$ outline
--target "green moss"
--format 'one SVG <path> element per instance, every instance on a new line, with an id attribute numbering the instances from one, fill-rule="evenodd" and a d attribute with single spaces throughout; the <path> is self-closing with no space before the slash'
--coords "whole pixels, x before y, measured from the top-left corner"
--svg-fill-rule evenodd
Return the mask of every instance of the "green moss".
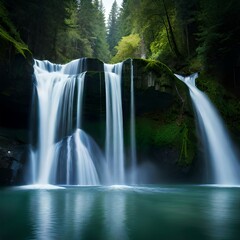
<path id="1" fill-rule="evenodd" d="M 157 148 L 174 148 L 179 152 L 179 156 L 176 160 L 178 164 L 183 165 L 190 165 L 194 158 L 196 151 L 197 145 L 196 147 L 196 142 L 195 129 L 192 122 L 187 119 L 183 120 L 179 125 L 178 120 L 163 122 L 158 121 L 147 118 L 137 119 L 136 132 L 137 142 L 140 149 L 144 149 L 150 146 Z"/>
<path id="2" fill-rule="evenodd" d="M 151 120 L 146 118 L 141 118 L 136 121 L 136 139 L 139 147 L 142 148 L 147 147 L 145 146 L 151 145 L 153 144 L 154 130 L 156 126 L 156 122 L 155 124 L 154 121 Z"/>
<path id="3" fill-rule="evenodd" d="M 198 78 L 196 83 L 198 88 L 207 94 L 207 95 L 213 103 L 223 118 L 225 122 L 233 133 L 237 130 L 238 131 L 240 131 L 240 102 L 239 98 L 233 95 L 231 91 L 230 93 L 224 86 L 219 83 L 215 77 L 203 74 L 200 74 L 199 78 Z"/>
<path id="4" fill-rule="evenodd" d="M 30 54 L 30 51 L 25 43 L 21 40 L 20 36 L 15 27 L 12 23 L 8 16 L 6 8 L 4 7 L 2 2 L 0 2 L 0 24 L 1 22 L 0 31 L 0 37 L 2 41 L 4 41 L 8 42 L 13 45 L 17 52 L 18 52 L 24 56 L 25 58 L 26 56 L 26 52 L 29 52 Z"/>
<path id="5" fill-rule="evenodd" d="M 173 72 L 172 71 L 168 66 L 163 63 L 159 61 L 153 60 L 146 60 L 147 64 L 145 68 L 146 71 L 152 71 L 159 75 L 162 75 L 160 74 L 164 73 L 170 77 L 170 78 L 174 80 L 175 79 L 177 78 L 175 77 Z"/>
<path id="6" fill-rule="evenodd" d="M 178 125 L 174 122 L 172 123 L 163 125 L 158 128 L 155 134 L 154 141 L 156 145 L 161 145 L 159 146 L 166 145 L 175 145 L 176 142 L 178 142 L 179 134 L 181 130 L 182 127 Z"/>

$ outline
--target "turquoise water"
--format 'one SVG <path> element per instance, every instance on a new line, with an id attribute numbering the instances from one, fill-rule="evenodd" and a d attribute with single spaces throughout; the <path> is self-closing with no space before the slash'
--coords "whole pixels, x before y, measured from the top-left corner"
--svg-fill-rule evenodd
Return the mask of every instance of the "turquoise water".
<path id="1" fill-rule="evenodd" d="M 136 239 L 189 240 L 221 239 L 225 240 L 240 239 L 240 188 L 226 188 L 214 186 L 151 186 L 128 187 L 126 186 L 68 187 L 60 189 L 32 189 L 8 188 L 0 190 L 0 240 L 37 239 L 94 239 L 113 240 Z"/>

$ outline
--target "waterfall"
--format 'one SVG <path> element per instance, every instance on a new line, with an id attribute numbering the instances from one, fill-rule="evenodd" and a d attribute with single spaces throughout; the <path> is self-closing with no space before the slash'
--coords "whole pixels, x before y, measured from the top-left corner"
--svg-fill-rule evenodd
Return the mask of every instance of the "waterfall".
<path id="1" fill-rule="evenodd" d="M 108 64 L 104 64 L 105 77 L 106 99 L 106 159 L 109 171 L 111 174 L 111 183 L 116 184 L 122 184 L 125 182 L 124 159 L 124 153 L 123 130 L 123 125 L 122 102 L 122 80 L 121 76 L 123 63 L 119 63 L 114 65 Z"/>
<path id="2" fill-rule="evenodd" d="M 214 183 L 218 184 L 231 185 L 240 184 L 240 169 L 237 157 L 233 149 L 233 145 L 222 120 L 215 108 L 206 95 L 198 89 L 195 85 L 195 80 L 199 75 L 196 73 L 189 76 L 185 77 L 175 74 L 175 76 L 184 82 L 189 88 L 191 97 L 197 118 L 197 122 L 201 131 L 202 142 L 211 162 L 213 173 Z"/>
<path id="3" fill-rule="evenodd" d="M 130 173 L 131 171 L 130 180 L 131 184 L 132 184 L 136 183 L 137 179 L 137 175 L 136 177 L 137 172 L 137 168 L 136 151 L 136 147 L 135 128 L 135 100 L 134 93 L 135 95 L 134 88 L 134 72 L 133 65 L 133 61 L 131 58 L 131 87 L 130 91 L 131 91 L 130 114 L 130 141 L 131 147 L 130 145 L 131 151 L 131 168 Z"/>
<path id="4" fill-rule="evenodd" d="M 37 128 L 32 130 L 34 140 L 31 149 L 31 165 L 30 167 L 32 175 L 31 183 L 39 184 L 86 185 L 111 184 L 126 184 L 126 172 L 124 146 L 122 92 L 122 73 L 123 63 L 113 64 L 104 64 L 106 105 L 106 118 L 105 147 L 102 151 L 93 138 L 84 131 L 82 124 L 84 87 L 85 86 L 86 72 L 82 70 L 87 66 L 85 59 L 76 59 L 65 65 L 55 64 L 48 61 L 43 61 L 35 60 L 34 69 L 36 82 L 35 86 L 36 92 L 34 101 L 36 104 L 37 111 L 33 117 L 36 121 Z M 135 114 L 134 91 L 133 66 L 131 59 L 131 79 L 130 120 L 130 167 L 129 174 L 131 183 L 135 183 L 136 179 L 136 153 L 135 130 Z M 105 151 L 105 155 L 101 152 Z"/>
<path id="5" fill-rule="evenodd" d="M 85 72 L 82 72 L 83 59 L 75 60 L 65 65 L 52 64 L 48 61 L 43 61 L 35 60 L 34 68 L 36 80 L 36 84 L 38 116 L 38 131 L 37 146 L 32 149 L 31 159 L 32 167 L 33 183 L 42 184 L 68 184 L 91 185 L 95 185 L 99 184 L 99 178 L 93 162 L 92 155 L 84 144 L 82 138 L 88 138 L 88 135 L 83 133 L 79 128 L 81 127 L 81 114 Z M 75 96 L 77 99 L 76 109 L 74 109 L 74 102 Z M 77 112 L 77 117 L 73 115 Z"/>

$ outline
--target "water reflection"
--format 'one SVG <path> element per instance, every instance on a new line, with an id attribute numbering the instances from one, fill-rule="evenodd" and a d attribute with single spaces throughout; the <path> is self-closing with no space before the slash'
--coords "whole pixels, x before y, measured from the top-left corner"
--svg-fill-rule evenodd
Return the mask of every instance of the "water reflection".
<path id="1" fill-rule="evenodd" d="M 54 190 L 50 191 L 43 190 L 36 193 L 31 196 L 30 205 L 29 204 L 31 215 L 31 221 L 34 227 L 34 239 L 59 239 L 59 235 L 63 239 L 83 239 L 85 229 L 89 222 L 92 216 L 92 209 L 95 204 L 95 199 L 90 192 L 80 191 L 75 191 L 73 188 L 72 190 L 62 191 L 58 190 L 58 191 Z"/>
<path id="2" fill-rule="evenodd" d="M 54 238 L 54 232 L 52 232 L 52 229 L 54 229 L 55 215 L 52 207 L 54 206 L 53 202 L 54 200 L 51 196 L 51 192 L 45 191 L 40 191 L 33 195 L 33 196 L 35 196 L 30 199 L 30 215 L 32 219 L 34 232 L 37 238 L 38 239 L 42 240 Z"/>
<path id="3" fill-rule="evenodd" d="M 224 240 L 227 239 L 232 239 L 233 236 L 234 238 L 234 233 L 235 229 L 233 223 L 236 222 L 236 213 L 234 208 L 233 208 L 235 200 L 236 200 L 233 194 L 229 193 L 224 189 L 220 190 L 212 191 L 214 192 L 210 195 L 209 202 L 209 209 L 211 209 L 208 214 L 208 220 L 209 228 L 208 226 L 209 235 L 214 237 L 214 239 Z M 240 209 L 240 199 L 238 195 L 239 200 L 238 202 L 238 206 Z"/>
<path id="4" fill-rule="evenodd" d="M 109 239 L 110 240 L 115 239 L 117 240 L 128 239 L 126 224 L 126 219 L 127 215 L 126 210 L 126 193 L 124 192 L 124 188 L 122 188 L 118 186 L 111 187 L 110 192 L 107 193 L 104 197 L 104 212 L 105 220 L 104 218 L 105 232 L 105 239 Z"/>
<path id="5" fill-rule="evenodd" d="M 226 239 L 231 240 L 239 239 L 240 231 L 240 207 L 240 188 L 225 188 L 190 186 L 167 186 L 129 187 L 115 186 L 113 187 L 69 187 L 65 189 L 47 189 L 21 190 L 0 191 L 0 239 L 87 239 L 102 240 L 149 239 L 216 240 Z"/>

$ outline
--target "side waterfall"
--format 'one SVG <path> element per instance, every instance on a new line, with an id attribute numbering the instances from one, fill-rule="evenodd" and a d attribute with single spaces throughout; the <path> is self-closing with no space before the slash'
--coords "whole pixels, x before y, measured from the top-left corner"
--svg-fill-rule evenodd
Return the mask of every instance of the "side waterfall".
<path id="1" fill-rule="evenodd" d="M 184 82 L 189 88 L 191 97 L 195 111 L 201 135 L 204 148 L 209 156 L 213 173 L 214 183 L 217 184 L 231 185 L 240 184 L 240 169 L 238 160 L 236 155 L 233 149 L 233 145 L 221 119 L 215 108 L 210 101 L 206 95 L 198 89 L 195 85 L 195 80 L 199 75 L 196 73 L 189 76 L 185 77 L 175 74 L 175 76 Z"/>

